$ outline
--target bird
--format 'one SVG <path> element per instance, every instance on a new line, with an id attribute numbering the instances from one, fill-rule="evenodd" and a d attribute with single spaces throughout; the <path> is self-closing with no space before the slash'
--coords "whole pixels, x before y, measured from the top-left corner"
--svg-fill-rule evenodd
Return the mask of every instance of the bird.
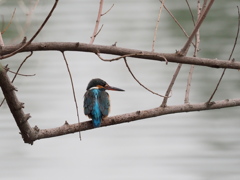
<path id="1" fill-rule="evenodd" d="M 96 128 L 101 126 L 102 119 L 105 117 L 107 117 L 110 111 L 110 102 L 109 95 L 106 91 L 106 90 L 123 91 L 125 90 L 119 88 L 108 85 L 105 81 L 99 78 L 95 78 L 90 81 L 86 89 L 86 93 L 84 95 L 84 114 L 88 116 L 88 117 L 92 119 L 93 127 Z"/>

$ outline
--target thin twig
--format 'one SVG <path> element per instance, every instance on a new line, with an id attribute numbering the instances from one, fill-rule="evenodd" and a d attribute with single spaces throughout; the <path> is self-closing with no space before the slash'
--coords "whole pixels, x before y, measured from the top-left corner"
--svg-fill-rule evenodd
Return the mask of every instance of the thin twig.
<path id="1" fill-rule="evenodd" d="M 235 50 L 238 39 L 240 26 L 240 13 L 239 8 L 237 5 L 238 13 L 238 25 L 237 32 L 234 43 L 232 50 L 229 57 L 229 62 L 232 58 L 232 57 L 234 50 Z M 207 102 L 208 104 L 210 103 L 218 88 L 221 82 L 226 70 L 226 67 L 223 71 L 221 76 L 214 91 L 211 96 Z"/>
<path id="2" fill-rule="evenodd" d="M 198 28 L 198 30 L 195 37 L 195 43 L 196 45 L 194 51 L 194 57 L 197 57 L 197 54 L 199 50 L 200 42 L 200 31 Z M 200 16 L 201 18 L 202 10 L 201 5 L 199 0 L 198 1 L 197 11 L 198 13 L 198 19 L 196 20 L 199 20 Z M 194 24 L 195 26 L 195 22 L 193 22 Z"/>
<path id="3" fill-rule="evenodd" d="M 119 60 L 126 57 L 141 56 L 139 55 L 148 56 L 142 52 L 140 52 L 138 53 L 128 54 L 117 57 L 118 58 L 106 59 L 102 58 L 99 53 L 94 53 L 103 61 L 105 61 L 110 62 Z M 168 59 L 167 61 L 166 57 L 159 55 L 157 56 L 161 58 L 166 62 L 167 65 L 168 63 Z"/>
<path id="4" fill-rule="evenodd" d="M 19 73 L 19 72 L 23 65 L 30 56 L 32 56 L 33 52 L 32 50 L 31 53 L 27 56 L 25 58 L 21 63 L 17 70 L 14 74 L 15 74 L 12 80 L 11 79 L 11 83 L 13 83 L 17 76 L 18 75 L 22 75 L 20 74 Z M 0 108 L 1 107 L 5 100 L 5 97 L 0 104 Z M 13 72 L 8 69 L 7 71 L 11 72 Z"/>
<path id="5" fill-rule="evenodd" d="M 191 86 L 192 77 L 194 69 L 194 65 L 192 65 L 191 64 L 190 69 L 187 81 L 187 85 L 185 95 L 184 102 L 185 104 L 189 103 L 190 88 Z"/>
<path id="6" fill-rule="evenodd" d="M 101 31 L 104 25 L 103 23 L 102 25 L 98 31 L 94 36 L 96 37 Z"/>
<path id="7" fill-rule="evenodd" d="M 95 53 L 102 61 L 106 61 L 110 62 L 119 60 L 123 58 L 128 57 L 139 55 L 142 55 L 142 52 L 138 53 L 130 54 L 125 55 L 110 59 L 105 59 L 101 57 L 99 53 Z"/>
<path id="8" fill-rule="evenodd" d="M 0 59 L 3 59 L 8 58 L 16 54 L 20 51 L 25 47 L 29 45 L 36 37 L 40 32 L 47 22 L 51 16 L 53 12 L 57 5 L 58 1 L 59 0 L 55 0 L 55 2 L 51 10 L 46 18 L 40 27 L 30 40 L 26 43 L 24 44 L 19 48 L 13 52 L 8 54 L 4 56 L 0 56 Z"/>
<path id="9" fill-rule="evenodd" d="M 151 90 L 142 84 L 135 76 L 131 70 L 127 62 L 126 57 L 124 57 L 124 61 L 126 66 L 128 70 L 132 76 L 138 83 L 138 84 L 144 88 L 148 91 L 156 95 L 162 97 L 169 98 L 172 96 L 167 96 L 161 95 Z"/>
<path id="10" fill-rule="evenodd" d="M 67 60 L 64 52 L 62 50 L 62 54 L 67 68 L 71 83 L 72 91 L 75 104 L 76 110 L 78 121 L 78 123 L 80 123 L 80 119 L 79 114 L 78 106 L 76 98 L 75 90 L 73 81 L 71 73 Z M 79 137 L 81 141 L 81 131 L 79 131 Z"/>
<path id="11" fill-rule="evenodd" d="M 161 103 L 161 107 L 166 107 L 167 102 L 168 98 L 165 98 L 168 97 L 171 92 L 172 92 L 172 88 L 174 84 L 178 74 L 179 74 L 182 64 L 178 64 L 178 66 L 174 74 L 172 79 L 166 92 L 165 95 L 166 96 L 163 100 L 162 105 Z"/>
<path id="12" fill-rule="evenodd" d="M 181 56 L 185 56 L 187 53 L 190 47 L 190 45 L 192 42 L 192 41 L 201 25 L 202 25 L 202 23 L 204 20 L 211 7 L 214 2 L 214 0 L 210 0 L 210 1 L 206 8 L 201 15 L 195 26 L 193 31 L 185 44 L 181 50 L 176 53 Z"/>
<path id="13" fill-rule="evenodd" d="M 191 87 L 192 77 L 194 69 L 194 65 L 192 65 L 191 64 L 189 73 L 188 77 L 186 90 L 184 102 L 185 104 L 188 103 L 189 103 L 190 87 Z M 200 34 L 199 29 L 197 33 L 196 32 L 195 40 L 195 44 L 196 46 L 194 48 L 194 52 L 193 56 L 196 57 L 197 57 L 198 49 L 200 41 Z M 201 12 L 200 1 L 198 1 L 197 6 L 197 16 L 199 20 Z M 188 5 L 190 13 L 191 12 L 193 24 L 195 25 L 194 17 L 192 11 L 188 2 L 188 0 L 186 0 L 186 1 Z"/>
<path id="14" fill-rule="evenodd" d="M 189 37 L 187 33 L 178 21 L 170 11 L 171 10 L 167 10 L 169 9 L 164 5 L 162 0 L 158 0 L 163 4 L 163 6 L 165 9 L 173 19 L 180 28 L 186 37 Z"/>
<path id="15" fill-rule="evenodd" d="M 195 26 L 195 22 L 193 13 L 189 3 L 188 0 L 186 0 L 186 1 L 189 11 L 190 12 L 193 23 Z M 198 0 L 198 2 L 199 2 L 199 1 Z"/>
<path id="16" fill-rule="evenodd" d="M 2 32 L 1 33 L 1 34 L 5 34 L 3 33 L 8 29 L 11 24 L 13 20 L 13 18 L 15 14 L 16 8 L 15 8 L 13 12 L 12 16 L 9 22 Z"/>
<path id="17" fill-rule="evenodd" d="M 178 64 L 178 67 L 177 67 L 172 79 L 167 90 L 165 94 L 165 96 L 170 96 L 168 95 L 172 92 L 172 88 L 179 73 L 181 68 L 182 64 Z M 164 7 L 168 12 L 177 24 L 182 30 L 184 34 L 188 37 L 189 37 L 184 29 L 173 15 L 166 7 L 164 4 Z M 166 107 L 167 101 L 169 99 L 165 98 L 164 98 L 162 103 L 161 106 L 162 107 Z M 189 42 L 191 43 L 195 46 L 193 43 L 194 42 Z M 163 3 L 162 0 L 159 1 L 162 3 Z"/>
<path id="18" fill-rule="evenodd" d="M 114 4 L 104 13 L 100 15 L 103 16 L 106 14 L 113 8 Z"/>
<path id="19" fill-rule="evenodd" d="M 201 15 L 205 10 L 205 9 L 207 6 L 207 1 L 209 0 L 204 0 L 202 8 Z"/>
<path id="20" fill-rule="evenodd" d="M 0 46 L 3 47 L 4 45 L 4 41 L 3 40 L 1 32 L 0 35 Z"/>
<path id="21" fill-rule="evenodd" d="M 20 65 L 17 70 L 11 82 L 13 83 L 15 79 L 19 73 L 19 72 L 23 65 L 29 57 L 31 57 L 33 53 L 33 51 L 31 51 L 29 55 L 25 57 L 25 58 Z"/>
<path id="22" fill-rule="evenodd" d="M 100 21 L 102 14 L 102 12 L 104 0 L 100 0 L 100 2 L 98 14 L 95 26 L 93 33 L 91 37 L 90 43 L 88 44 L 93 44 L 94 41 L 97 34 Z"/>
<path id="23" fill-rule="evenodd" d="M 0 43 L 1 49 L 4 45 L 4 42 L 2 37 L 2 33 L 0 33 Z M 5 97 L 0 104 L 0 108 L 1 107 L 5 100 Z M 0 62 L 0 71 L 2 67 L 2 66 Z"/>
<path id="24" fill-rule="evenodd" d="M 37 1 L 31 3 L 31 7 L 29 9 L 25 10 L 26 17 L 27 17 L 24 25 L 22 29 L 22 34 L 24 34 L 27 30 L 29 27 L 30 26 L 33 15 L 33 13 L 35 10 L 39 2 L 39 0 L 35 0 Z M 25 6 L 24 2 L 22 1 L 17 1 L 19 2 L 19 6 Z M 22 8 L 25 9 L 27 8 Z"/>
<path id="25" fill-rule="evenodd" d="M 152 46 L 152 52 L 154 52 L 155 45 L 157 34 L 158 26 L 159 24 L 162 11 L 162 10 L 164 3 L 165 0 L 163 0 L 163 2 L 161 4 L 159 11 L 157 20 L 154 32 L 154 34 Z"/>
<path id="26" fill-rule="evenodd" d="M 12 72 L 9 68 L 8 71 L 9 72 L 15 74 L 19 76 L 27 76 L 25 77 L 31 76 L 35 76 L 37 74 L 27 74 L 17 73 L 13 71 Z"/>

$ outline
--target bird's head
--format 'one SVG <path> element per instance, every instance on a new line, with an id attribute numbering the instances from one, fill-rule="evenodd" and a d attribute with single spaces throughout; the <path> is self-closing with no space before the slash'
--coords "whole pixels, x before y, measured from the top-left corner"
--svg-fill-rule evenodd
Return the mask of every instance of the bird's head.
<path id="1" fill-rule="evenodd" d="M 123 91 L 125 90 L 116 87 L 110 86 L 103 80 L 98 78 L 94 78 L 96 79 L 92 79 L 89 83 L 87 87 L 87 90 L 95 89 L 108 90 Z"/>

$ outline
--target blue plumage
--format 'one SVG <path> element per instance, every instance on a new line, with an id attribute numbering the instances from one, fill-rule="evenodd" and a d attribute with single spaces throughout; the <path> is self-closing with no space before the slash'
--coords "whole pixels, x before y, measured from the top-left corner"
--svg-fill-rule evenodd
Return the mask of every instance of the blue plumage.
<path id="1" fill-rule="evenodd" d="M 103 117 L 107 116 L 109 112 L 109 107 L 110 105 L 109 100 L 109 96 L 107 92 L 106 93 L 104 89 L 92 89 L 88 91 L 87 91 L 84 97 L 84 112 L 86 116 L 87 114 L 89 118 L 92 118 L 93 124 L 94 127 L 98 127 L 101 125 L 101 121 Z"/>
<path id="2" fill-rule="evenodd" d="M 101 122 L 104 117 L 108 116 L 110 109 L 110 102 L 108 93 L 104 90 L 109 90 L 124 91 L 124 90 L 117 88 L 109 86 L 106 82 L 100 79 L 92 79 L 89 83 L 87 89 L 87 91 L 84 96 L 84 114 L 91 118 L 93 123 L 93 127 L 97 127 L 101 126 Z"/>

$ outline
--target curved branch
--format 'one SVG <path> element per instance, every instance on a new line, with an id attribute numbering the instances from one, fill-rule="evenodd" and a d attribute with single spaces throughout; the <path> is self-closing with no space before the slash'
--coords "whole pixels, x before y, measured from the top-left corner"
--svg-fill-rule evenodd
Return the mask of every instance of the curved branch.
<path id="1" fill-rule="evenodd" d="M 154 94 L 161 97 L 170 98 L 170 96 L 167 96 L 161 95 L 155 92 L 148 88 L 139 81 L 135 76 L 131 70 L 127 62 L 126 56 L 125 58 L 124 56 L 124 61 L 127 68 L 130 73 L 137 83 L 145 89 L 153 94 Z"/>
<path id="2" fill-rule="evenodd" d="M 217 68 L 240 69 L 240 62 L 236 61 L 232 62 L 225 60 L 212 59 L 206 58 L 190 57 L 184 56 L 186 57 L 181 57 L 174 53 L 173 54 L 167 53 L 158 53 L 154 52 L 137 50 L 133 49 L 122 48 L 114 46 L 109 46 L 89 44 L 76 42 L 75 43 L 67 42 L 43 42 L 39 43 L 32 43 L 26 47 L 20 50 L 20 52 L 39 51 L 72 51 L 87 52 L 108 54 L 122 56 L 131 54 L 133 58 L 137 58 L 149 60 L 162 61 L 166 61 L 174 63 L 191 64 L 216 68 Z M 11 53 L 20 47 L 22 45 L 14 45 L 12 46 L 6 46 L 2 47 L 2 55 Z"/>
<path id="3" fill-rule="evenodd" d="M 101 14 L 101 16 L 103 16 L 107 14 L 109 12 L 110 12 L 114 5 L 113 3 L 112 5 L 106 12 Z"/>

